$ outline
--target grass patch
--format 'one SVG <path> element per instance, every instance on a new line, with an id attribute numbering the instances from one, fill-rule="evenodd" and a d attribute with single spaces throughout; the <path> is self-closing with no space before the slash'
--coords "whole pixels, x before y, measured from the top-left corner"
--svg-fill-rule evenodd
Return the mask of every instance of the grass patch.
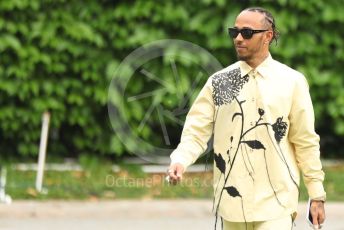
<path id="1" fill-rule="evenodd" d="M 165 174 L 147 174 L 142 171 L 140 166 L 136 165 L 120 165 L 121 169 L 119 172 L 113 172 L 110 163 L 96 158 L 84 157 L 86 158 L 80 158 L 79 163 L 83 167 L 83 171 L 67 171 L 63 172 L 53 171 L 46 171 L 44 178 L 44 187 L 49 192 L 46 194 L 38 194 L 34 187 L 36 175 L 36 171 L 20 171 L 14 170 L 9 164 L 7 167 L 7 180 L 6 191 L 14 199 L 35 199 L 39 200 L 54 199 L 76 199 L 80 200 L 95 199 L 151 199 L 155 198 L 159 199 L 178 198 L 206 198 L 211 199 L 213 194 L 212 179 L 212 172 L 196 173 L 186 173 L 181 184 L 177 186 L 169 186 L 165 180 Z M 328 200 L 335 201 L 344 201 L 344 170 L 344 166 L 324 168 L 326 175 L 325 184 Z M 304 185 L 301 182 L 301 191 L 300 200 L 307 200 L 308 198 Z"/>

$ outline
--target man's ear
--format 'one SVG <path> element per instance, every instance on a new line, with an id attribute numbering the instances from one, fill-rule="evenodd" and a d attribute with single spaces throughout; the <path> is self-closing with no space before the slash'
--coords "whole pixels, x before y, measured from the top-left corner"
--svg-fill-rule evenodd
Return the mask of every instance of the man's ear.
<path id="1" fill-rule="evenodd" d="M 265 43 L 269 43 L 269 45 L 272 41 L 273 35 L 273 31 L 269 31 L 271 30 L 267 31 L 265 41 Z"/>

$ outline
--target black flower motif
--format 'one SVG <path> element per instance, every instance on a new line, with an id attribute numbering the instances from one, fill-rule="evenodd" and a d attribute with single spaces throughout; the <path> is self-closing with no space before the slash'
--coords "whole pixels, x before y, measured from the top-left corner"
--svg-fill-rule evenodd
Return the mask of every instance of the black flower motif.
<path id="1" fill-rule="evenodd" d="M 214 75 L 213 79 L 212 80 L 212 85 L 214 89 L 212 94 L 214 102 L 216 106 L 220 106 L 225 104 L 229 104 L 239 93 L 243 86 L 249 79 L 248 75 L 246 75 L 242 77 L 241 74 L 240 68 L 237 68 L 232 70 L 228 72 L 221 73 Z"/>
<path id="2" fill-rule="evenodd" d="M 262 116 L 264 115 L 265 111 L 263 109 L 259 108 L 258 111 L 259 115 Z"/>
<path id="3" fill-rule="evenodd" d="M 283 117 L 278 117 L 276 121 L 272 126 L 274 133 L 275 138 L 278 143 L 279 143 L 284 136 L 285 136 L 286 132 L 288 126 L 287 123 L 282 121 L 283 119 Z"/>
<path id="4" fill-rule="evenodd" d="M 262 143 L 260 141 L 256 140 L 251 140 L 247 141 L 241 141 L 241 143 L 245 143 L 246 144 L 253 149 L 264 149 L 264 150 L 266 149 Z"/>
<path id="5" fill-rule="evenodd" d="M 221 172 L 221 173 L 225 174 L 226 168 L 226 164 L 221 154 L 219 152 L 218 156 L 215 152 L 214 157 L 214 159 L 217 167 Z"/>
<path id="6" fill-rule="evenodd" d="M 230 196 L 235 197 L 241 197 L 241 196 L 238 190 L 233 186 L 228 186 L 230 187 L 226 187 L 224 188 Z"/>

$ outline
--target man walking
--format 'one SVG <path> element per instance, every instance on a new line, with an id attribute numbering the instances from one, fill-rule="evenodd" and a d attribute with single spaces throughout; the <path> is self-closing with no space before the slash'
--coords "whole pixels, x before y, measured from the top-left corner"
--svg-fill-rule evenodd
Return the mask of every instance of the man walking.
<path id="1" fill-rule="evenodd" d="M 180 181 L 183 173 L 206 149 L 208 141 L 213 134 L 214 140 L 214 208 L 216 217 L 220 216 L 224 229 L 284 230 L 292 228 L 292 223 L 296 215 L 299 193 L 300 169 L 311 200 L 311 214 L 314 228 L 319 229 L 325 218 L 324 203 L 326 196 L 323 186 L 324 175 L 320 160 L 319 137 L 314 130 L 314 113 L 306 79 L 302 74 L 275 60 L 270 55 L 269 46 L 278 36 L 273 15 L 263 8 L 256 7 L 245 9 L 237 16 L 234 27 L 227 30 L 233 40 L 239 61 L 217 72 L 210 77 L 193 104 L 187 116 L 180 143 L 171 156 L 171 163 L 168 174 L 173 183 Z"/>

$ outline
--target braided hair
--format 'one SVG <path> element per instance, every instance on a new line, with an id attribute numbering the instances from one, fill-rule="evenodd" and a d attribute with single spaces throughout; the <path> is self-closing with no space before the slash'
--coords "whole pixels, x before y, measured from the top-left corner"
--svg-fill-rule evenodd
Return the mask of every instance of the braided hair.
<path id="1" fill-rule="evenodd" d="M 258 12 L 262 14 L 265 16 L 264 21 L 263 23 L 267 26 L 272 28 L 273 36 L 270 42 L 271 45 L 272 41 L 276 41 L 275 42 L 277 46 L 278 37 L 279 39 L 280 34 L 276 27 L 275 22 L 275 20 L 271 13 L 267 10 L 261 7 L 249 7 L 251 8 L 247 8 L 243 11 Z"/>

